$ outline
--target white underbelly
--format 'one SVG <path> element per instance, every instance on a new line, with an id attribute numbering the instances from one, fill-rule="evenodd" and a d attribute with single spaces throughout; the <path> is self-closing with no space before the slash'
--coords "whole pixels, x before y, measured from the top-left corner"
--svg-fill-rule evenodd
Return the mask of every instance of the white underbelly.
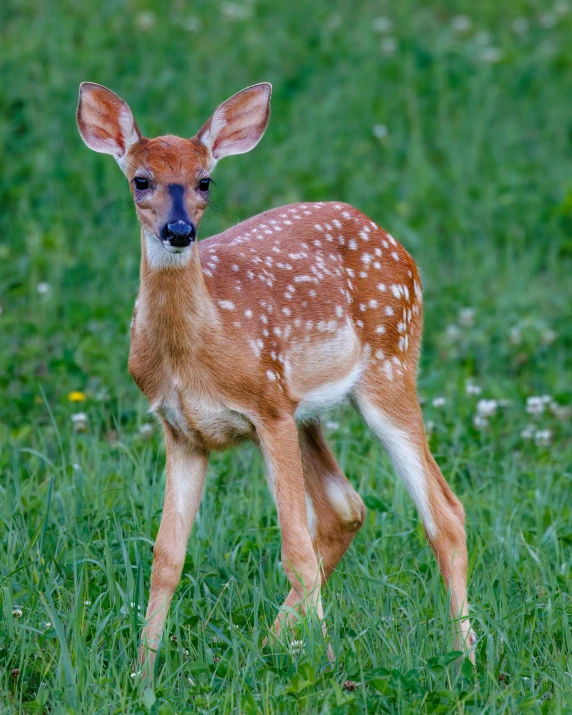
<path id="1" fill-rule="evenodd" d="M 295 412 L 295 418 L 299 421 L 308 421 L 318 416 L 324 412 L 347 399 L 361 374 L 363 367 L 360 361 L 348 373 L 338 380 L 323 383 L 304 394 Z"/>
<path id="2" fill-rule="evenodd" d="M 299 401 L 295 414 L 296 419 L 300 421 L 310 420 L 346 399 L 359 379 L 368 358 L 368 349 L 363 349 L 352 326 L 349 321 L 328 340 L 323 340 L 316 344 L 302 346 L 297 355 L 295 348 L 288 356 L 286 373 L 291 394 Z"/>

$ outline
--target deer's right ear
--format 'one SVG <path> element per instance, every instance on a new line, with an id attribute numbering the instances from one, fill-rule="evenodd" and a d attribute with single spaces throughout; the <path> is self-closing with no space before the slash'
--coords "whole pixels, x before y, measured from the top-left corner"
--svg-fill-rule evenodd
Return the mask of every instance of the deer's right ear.
<path id="1" fill-rule="evenodd" d="M 113 155 L 121 167 L 128 150 L 142 138 L 129 107 L 123 100 L 110 90 L 103 86 L 93 83 L 85 82 L 80 85 L 79 100 L 77 112 L 77 124 L 80 135 L 87 146 L 94 151 Z"/>

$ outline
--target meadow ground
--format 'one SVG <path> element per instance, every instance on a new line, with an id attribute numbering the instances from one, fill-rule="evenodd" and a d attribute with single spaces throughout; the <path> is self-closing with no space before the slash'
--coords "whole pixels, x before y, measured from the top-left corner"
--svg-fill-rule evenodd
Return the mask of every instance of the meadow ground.
<path id="1" fill-rule="evenodd" d="M 325 0 L 146 3 L 101 0 L 95 3 L 3 2 L 0 111 L 0 444 L 0 712 L 164 713 L 572 712 L 571 558 L 572 536 L 571 346 L 572 192 L 571 170 L 572 10 L 567 3 L 493 2 L 330 3 Z M 200 228 L 204 237 L 264 209 L 297 199 L 350 201 L 399 238 L 416 259 L 424 276 L 426 324 L 419 388 L 432 449 L 467 512 L 472 610 L 478 639 L 476 668 L 454 666 L 445 592 L 412 504 L 381 451 L 348 407 L 329 415 L 326 429 L 342 466 L 369 506 L 366 522 L 325 592 L 326 613 L 337 660 L 331 669 L 311 622 L 270 652 L 260 645 L 286 592 L 275 512 L 256 449 L 246 446 L 214 457 L 180 585 L 175 597 L 153 689 L 131 676 L 162 502 L 165 449 L 127 372 L 128 327 L 138 279 L 139 239 L 127 187 L 112 159 L 87 151 L 74 128 L 77 85 L 84 79 L 106 84 L 128 99 L 145 134 L 192 134 L 220 101 L 245 86 L 264 79 L 274 83 L 273 114 L 266 137 L 253 153 L 224 161 L 216 171 L 215 203 Z"/>

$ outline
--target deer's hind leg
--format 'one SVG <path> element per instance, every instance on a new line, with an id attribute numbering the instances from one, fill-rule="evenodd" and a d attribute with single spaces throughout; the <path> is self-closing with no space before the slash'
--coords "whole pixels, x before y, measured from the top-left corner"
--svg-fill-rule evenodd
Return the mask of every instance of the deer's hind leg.
<path id="1" fill-rule="evenodd" d="M 366 374 L 354 396 L 357 407 L 372 431 L 386 449 L 395 468 L 408 490 L 421 516 L 430 545 L 434 552 L 443 578 L 450 593 L 450 610 L 457 627 L 457 647 L 468 651 L 476 641 L 468 617 L 467 582 L 467 567 L 468 561 L 464 523 L 465 517 L 463 506 L 450 488 L 430 452 L 425 436 L 421 411 L 417 401 L 415 385 L 413 379 L 385 381 L 381 390 L 379 376 L 371 372 Z M 470 656 L 473 661 L 474 656 L 471 651 Z"/>
<path id="2" fill-rule="evenodd" d="M 326 441 L 319 422 L 299 426 L 299 440 L 306 493 L 306 504 L 308 524 L 315 552 L 320 564 L 322 585 L 325 583 L 362 525 L 365 517 L 365 508 L 362 500 L 352 487 L 337 463 Z M 294 609 L 298 606 L 299 596 L 293 588 L 289 594 L 284 605 Z M 274 632 L 279 635 L 284 618 L 284 611 L 275 620 Z"/>

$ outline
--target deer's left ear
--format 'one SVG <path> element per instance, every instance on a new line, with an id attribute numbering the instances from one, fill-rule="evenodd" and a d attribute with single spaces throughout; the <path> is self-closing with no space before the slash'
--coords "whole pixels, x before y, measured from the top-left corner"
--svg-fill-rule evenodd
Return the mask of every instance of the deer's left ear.
<path id="1" fill-rule="evenodd" d="M 103 86 L 95 83 L 84 82 L 80 86 L 79 100 L 77 112 L 77 124 L 80 135 L 88 147 L 97 152 L 111 154 L 117 161 L 122 169 L 126 155 L 131 147 L 141 140 L 141 135 L 128 105 L 115 93 Z"/>
<path id="2" fill-rule="evenodd" d="M 270 83 L 261 83 L 242 90 L 221 104 L 198 132 L 197 137 L 207 148 L 215 161 L 230 155 L 246 153 L 255 147 L 262 137 L 268 124 L 270 113 L 270 101 L 272 88 Z"/>

